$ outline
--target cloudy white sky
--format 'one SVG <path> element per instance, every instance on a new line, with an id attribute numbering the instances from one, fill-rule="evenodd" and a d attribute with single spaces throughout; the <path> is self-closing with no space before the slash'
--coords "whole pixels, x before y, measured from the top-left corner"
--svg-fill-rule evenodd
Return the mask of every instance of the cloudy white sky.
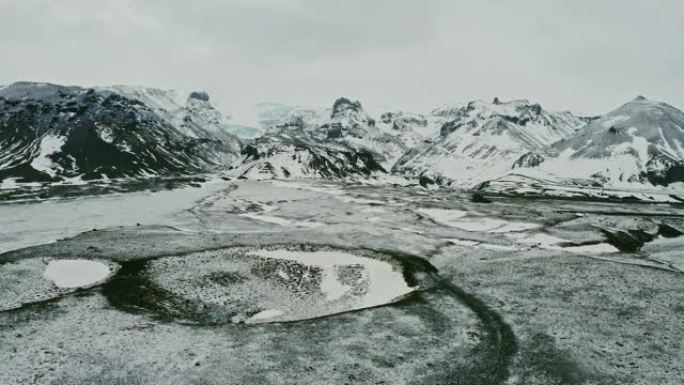
<path id="1" fill-rule="evenodd" d="M 306 105 L 328 105 L 339 95 L 358 99 L 375 112 L 386 108 L 426 111 L 441 104 L 493 98 L 529 98 L 553 109 L 568 109 L 584 114 L 601 114 L 640 94 L 684 108 L 684 0 L 343 0 L 181 0 L 0 0 L 0 84 L 30 80 L 82 85 L 134 84 L 185 90 L 204 90 L 238 121 L 250 121 L 253 106 L 261 101 Z"/>

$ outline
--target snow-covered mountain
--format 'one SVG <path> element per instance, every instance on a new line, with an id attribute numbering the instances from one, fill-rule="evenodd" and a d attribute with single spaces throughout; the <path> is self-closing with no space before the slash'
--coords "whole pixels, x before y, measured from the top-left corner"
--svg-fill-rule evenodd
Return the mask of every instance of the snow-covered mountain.
<path id="1" fill-rule="evenodd" d="M 324 108 L 308 107 L 275 103 L 262 103 L 258 105 L 256 110 L 258 123 L 266 134 L 271 133 L 275 133 L 286 130 L 311 127 L 316 127 L 322 125 L 330 115 L 330 109 Z"/>
<path id="2" fill-rule="evenodd" d="M 205 171 L 232 163 L 237 158 L 241 148 L 240 141 L 222 129 L 226 118 L 212 107 L 206 94 L 193 92 L 183 104 L 174 92 L 142 87 L 128 87 L 84 88 L 41 83 L 19 82 L 0 89 L 0 180 L 14 179 L 20 182 L 39 181 L 84 180 Z"/>
<path id="3" fill-rule="evenodd" d="M 440 117 L 445 123 L 441 126 L 439 139 L 417 146 L 406 152 L 393 168 L 394 172 L 415 176 L 421 176 L 449 184 L 455 184 L 462 187 L 472 187 L 482 182 L 504 175 L 513 167 L 537 163 L 547 157 L 551 144 L 571 135 L 586 122 L 568 112 L 557 113 L 545 110 L 538 104 L 533 104 L 526 100 L 516 100 L 505 103 L 496 98 L 493 102 L 473 101 L 464 106 L 443 107 L 433 112 L 433 116 Z"/>
<path id="4" fill-rule="evenodd" d="M 421 135 L 411 130 L 413 125 L 420 126 L 422 122 L 416 115 L 400 113 L 384 114 L 381 123 L 370 117 L 363 108 L 360 102 L 344 98 L 338 98 L 330 108 L 311 108 L 287 106 L 275 104 L 264 104 L 260 106 L 259 120 L 267 134 L 257 139 L 243 150 L 243 159 L 231 171 L 244 178 L 350 177 L 355 176 L 367 177 L 376 173 L 385 173 L 400 156 L 421 140 Z"/>
<path id="5" fill-rule="evenodd" d="M 386 112 L 381 115 L 380 119 L 377 123 L 378 128 L 388 134 L 397 137 L 408 149 L 413 148 L 422 143 L 436 136 L 435 122 L 429 117 L 419 114 L 401 111 L 395 112 Z"/>
<path id="6" fill-rule="evenodd" d="M 293 135 L 286 133 L 274 133 L 258 138 L 245 146 L 242 152 L 243 158 L 239 163 L 231 167 L 230 174 L 242 179 L 258 180 L 263 179 L 314 178 L 364 178 L 387 172 L 375 159 L 371 153 L 365 150 L 352 148 L 344 144 L 330 141 L 321 141 L 306 135 Z"/>
<path id="7" fill-rule="evenodd" d="M 646 196 L 639 191 L 663 190 L 666 196 L 680 196 L 670 191 L 684 188 L 684 113 L 671 106 L 640 97 L 597 119 L 578 117 L 569 112 L 552 112 L 526 100 L 500 101 L 474 101 L 464 105 L 445 105 L 424 115 L 402 111 L 385 112 L 374 120 L 359 102 L 340 97 L 328 108 L 311 108 L 272 104 L 259 105 L 258 128 L 233 125 L 229 117 L 213 106 L 206 92 L 194 92 L 186 97 L 174 91 L 128 86 L 86 88 L 40 83 L 20 82 L 0 87 L 0 183 L 77 181 L 155 175 L 174 175 L 219 170 L 239 178 L 379 178 L 389 172 L 428 183 L 514 194 L 604 196 L 607 190 L 623 191 L 628 196 Z M 245 140 L 231 134 L 240 129 Z"/>
<path id="8" fill-rule="evenodd" d="M 587 186 L 632 190 L 665 186 L 684 181 L 684 113 L 668 104 L 648 100 L 643 97 L 638 97 L 615 110 L 593 121 L 572 135 L 554 144 L 551 149 L 557 154 L 536 164 L 516 169 L 511 175 L 500 178 L 489 183 L 489 188 L 507 186 L 510 190 L 512 178 L 522 188 L 525 180 L 530 183 L 572 187 Z"/>

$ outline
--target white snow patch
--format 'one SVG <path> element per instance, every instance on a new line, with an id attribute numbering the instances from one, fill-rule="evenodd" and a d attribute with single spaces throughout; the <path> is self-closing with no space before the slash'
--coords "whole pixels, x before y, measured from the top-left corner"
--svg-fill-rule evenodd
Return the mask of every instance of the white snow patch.
<path id="1" fill-rule="evenodd" d="M 44 277 L 53 282 L 57 287 L 62 288 L 70 289 L 90 286 L 103 281 L 111 274 L 111 270 L 105 263 L 89 260 L 75 259 L 73 260 L 54 260 L 49 262 L 44 271 Z"/>
<path id="2" fill-rule="evenodd" d="M 31 167 L 39 171 L 46 173 L 52 177 L 56 176 L 55 168 L 60 168 L 60 166 L 54 163 L 49 156 L 59 152 L 66 142 L 66 137 L 63 137 L 55 135 L 47 135 L 41 139 L 39 147 L 39 154 L 31 163 Z"/>
<path id="3" fill-rule="evenodd" d="M 497 251 L 519 251 L 523 249 L 515 245 L 507 245 L 488 243 L 480 241 L 467 240 L 461 239 L 448 239 L 448 241 L 455 245 L 477 249 L 481 249 Z"/>
<path id="4" fill-rule="evenodd" d="M 416 211 L 429 217 L 436 222 L 448 226 L 454 226 L 461 223 L 460 219 L 466 216 L 468 212 L 462 210 L 446 209 L 438 209 L 423 208 L 416 210 Z"/>
<path id="5" fill-rule="evenodd" d="M 543 233 L 536 233 L 532 234 L 524 233 L 514 233 L 509 235 L 509 237 L 513 238 L 517 241 L 523 244 L 536 245 L 543 247 L 546 247 L 556 245 L 560 243 L 569 242 L 566 240 L 549 234 Z"/>
<path id="6" fill-rule="evenodd" d="M 19 184 L 16 182 L 17 178 L 8 178 L 1 181 L 0 186 L 0 190 L 5 190 L 18 188 Z"/>
<path id="7" fill-rule="evenodd" d="M 270 319 L 275 318 L 284 314 L 284 312 L 280 310 L 274 309 L 267 309 L 269 310 L 264 310 L 255 314 L 246 320 L 245 323 L 255 323 Z"/>
<path id="8" fill-rule="evenodd" d="M 539 227 L 538 224 L 531 223 L 506 221 L 498 218 L 482 217 L 470 217 L 453 226 L 466 231 L 477 232 L 502 233 L 521 231 L 532 229 Z"/>
<path id="9" fill-rule="evenodd" d="M 321 284 L 321 290 L 326 296 L 329 301 L 335 301 L 345 296 L 352 287 L 344 284 L 339 280 L 336 270 L 336 266 L 353 265 L 359 265 L 363 267 L 363 274 L 368 278 L 369 286 L 368 291 L 357 300 L 349 310 L 359 309 L 378 306 L 392 302 L 401 296 L 413 292 L 416 288 L 409 287 L 400 271 L 394 269 L 392 265 L 376 259 L 361 257 L 348 253 L 337 251 L 321 251 L 311 252 L 280 250 L 258 250 L 250 253 L 263 258 L 288 260 L 303 264 L 320 268 L 323 272 Z"/>
<path id="10" fill-rule="evenodd" d="M 629 115 L 622 114 L 624 115 L 617 115 L 612 117 L 608 117 L 604 119 L 601 123 L 604 128 L 609 128 L 614 125 L 625 121 L 630 119 Z"/>
<path id="11" fill-rule="evenodd" d="M 263 212 L 252 212 L 240 214 L 238 215 L 240 216 L 249 218 L 263 222 L 270 223 L 285 227 L 291 228 L 295 227 L 310 228 L 314 228 L 322 226 L 322 224 L 317 222 L 309 221 L 295 221 L 282 217 L 264 214 L 270 212 L 272 212 L 278 208 L 275 206 L 266 206 Z"/>
<path id="12" fill-rule="evenodd" d="M 609 244 L 605 243 L 600 243 L 598 244 L 577 246 L 563 247 L 557 248 L 560 250 L 564 250 L 572 253 L 583 254 L 591 254 L 614 253 L 619 252 L 619 250 L 613 246 Z"/>
<path id="13" fill-rule="evenodd" d="M 96 125 L 96 131 L 99 137 L 105 142 L 111 145 L 114 141 L 114 133 L 111 127 L 105 126 Z"/>
<path id="14" fill-rule="evenodd" d="M 419 209 L 417 212 L 427 215 L 436 222 L 446 226 L 460 229 L 465 231 L 476 232 L 502 233 L 522 231 L 538 228 L 538 224 L 532 223 L 507 221 L 502 219 L 482 216 L 467 216 L 467 212 L 460 210 L 436 209 Z"/>

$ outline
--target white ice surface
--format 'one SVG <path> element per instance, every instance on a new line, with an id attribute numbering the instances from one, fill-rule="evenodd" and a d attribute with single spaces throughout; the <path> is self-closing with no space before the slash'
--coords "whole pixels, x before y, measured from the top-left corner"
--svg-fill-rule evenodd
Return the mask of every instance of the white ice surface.
<path id="1" fill-rule="evenodd" d="M 441 209 L 421 208 L 416 211 L 429 217 L 438 223 L 448 226 L 457 226 L 463 221 L 459 220 L 468 214 L 466 211 L 459 210 L 445 209 Z"/>
<path id="2" fill-rule="evenodd" d="M 337 300 L 344 296 L 352 288 L 339 281 L 335 266 L 357 264 L 364 267 L 363 273 L 368 278 L 369 286 L 368 291 L 348 310 L 360 309 L 377 306 L 389 303 L 401 296 L 412 292 L 416 288 L 409 287 L 400 271 L 396 270 L 388 263 L 376 259 L 361 257 L 348 253 L 337 251 L 324 251 L 308 252 L 284 250 L 257 250 L 250 253 L 263 258 L 290 260 L 299 263 L 320 268 L 323 273 L 321 289 L 329 301 Z"/>
<path id="3" fill-rule="evenodd" d="M 230 182 L 218 180 L 203 185 L 201 188 L 187 188 L 154 192 L 141 192 L 113 195 L 88 197 L 74 200 L 59 200 L 17 204 L 0 204 L 0 252 L 31 246 L 53 242 L 59 239 L 70 237 L 95 228 L 99 229 L 118 226 L 134 226 L 138 223 L 145 225 L 170 225 L 182 228 L 192 227 L 194 218 L 178 215 L 182 210 L 191 208 L 195 202 L 229 186 Z"/>
<path id="4" fill-rule="evenodd" d="M 254 315 L 248 319 L 247 319 L 246 323 L 255 323 L 266 320 L 270 319 L 283 315 L 284 313 L 283 311 L 275 309 L 267 309 L 269 310 L 264 310 Z"/>
<path id="5" fill-rule="evenodd" d="M 57 287 L 69 289 L 90 286 L 95 284 L 104 280 L 110 275 L 111 271 L 107 265 L 101 262 L 88 260 L 75 259 L 73 260 L 54 260 L 49 262 L 45 269 L 44 274 L 45 278 L 53 282 Z"/>
<path id="6" fill-rule="evenodd" d="M 273 211 L 278 208 L 274 206 L 267 206 L 263 212 L 254 212 L 239 214 L 241 216 L 246 217 L 257 220 L 263 222 L 275 224 L 284 227 L 292 228 L 295 227 L 310 228 L 314 228 L 322 226 L 323 224 L 315 222 L 307 221 L 296 221 L 281 217 L 278 216 L 265 214 Z"/>
<path id="7" fill-rule="evenodd" d="M 613 246 L 609 244 L 605 243 L 598 243 L 600 244 L 577 246 L 564 247 L 560 247 L 557 249 L 567 251 L 572 253 L 583 254 L 591 254 L 614 253 L 619 252 L 619 250 Z"/>
<path id="8" fill-rule="evenodd" d="M 508 235 L 509 237 L 514 239 L 518 242 L 523 244 L 534 245 L 545 247 L 556 245 L 562 243 L 569 241 L 549 234 L 541 233 L 535 233 L 531 234 L 525 233 L 513 233 Z"/>
<path id="9" fill-rule="evenodd" d="M 416 210 L 418 212 L 428 216 L 436 222 L 443 225 L 472 232 L 504 233 L 528 230 L 538 228 L 538 224 L 532 223 L 509 221 L 497 218 L 481 216 L 468 216 L 467 212 L 459 210 L 441 209 L 423 209 Z"/>

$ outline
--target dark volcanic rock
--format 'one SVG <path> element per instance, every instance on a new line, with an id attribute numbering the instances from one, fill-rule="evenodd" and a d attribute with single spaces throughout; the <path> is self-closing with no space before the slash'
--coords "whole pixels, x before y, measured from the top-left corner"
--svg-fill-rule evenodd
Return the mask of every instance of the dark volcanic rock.
<path id="1" fill-rule="evenodd" d="M 196 99 L 202 101 L 207 102 L 210 100 L 209 96 L 206 92 L 200 91 L 195 91 L 197 92 L 192 92 L 189 96 L 189 98 L 194 99 Z"/>
<path id="2" fill-rule="evenodd" d="M 349 110 L 356 112 L 360 112 L 362 109 L 362 104 L 358 101 L 352 101 L 349 99 L 342 97 L 336 100 L 333 105 L 333 109 L 332 111 L 331 118 L 337 117 Z"/>
<path id="3" fill-rule="evenodd" d="M 62 180 L 68 178 L 96 179 L 200 172 L 223 165 L 226 159 L 239 153 L 239 142 L 210 132 L 200 136 L 188 136 L 172 123 L 169 117 L 160 115 L 158 110 L 133 97 L 110 90 L 100 90 L 35 83 L 16 83 L 0 90 L 0 162 L 3 166 L 0 172 L 0 179 L 17 178 L 20 182 Z M 199 99 L 205 96 L 197 92 Z"/>
<path id="4" fill-rule="evenodd" d="M 537 167 L 546 160 L 542 155 L 530 152 L 523 155 L 517 160 L 514 163 L 512 168 L 524 168 Z"/>

